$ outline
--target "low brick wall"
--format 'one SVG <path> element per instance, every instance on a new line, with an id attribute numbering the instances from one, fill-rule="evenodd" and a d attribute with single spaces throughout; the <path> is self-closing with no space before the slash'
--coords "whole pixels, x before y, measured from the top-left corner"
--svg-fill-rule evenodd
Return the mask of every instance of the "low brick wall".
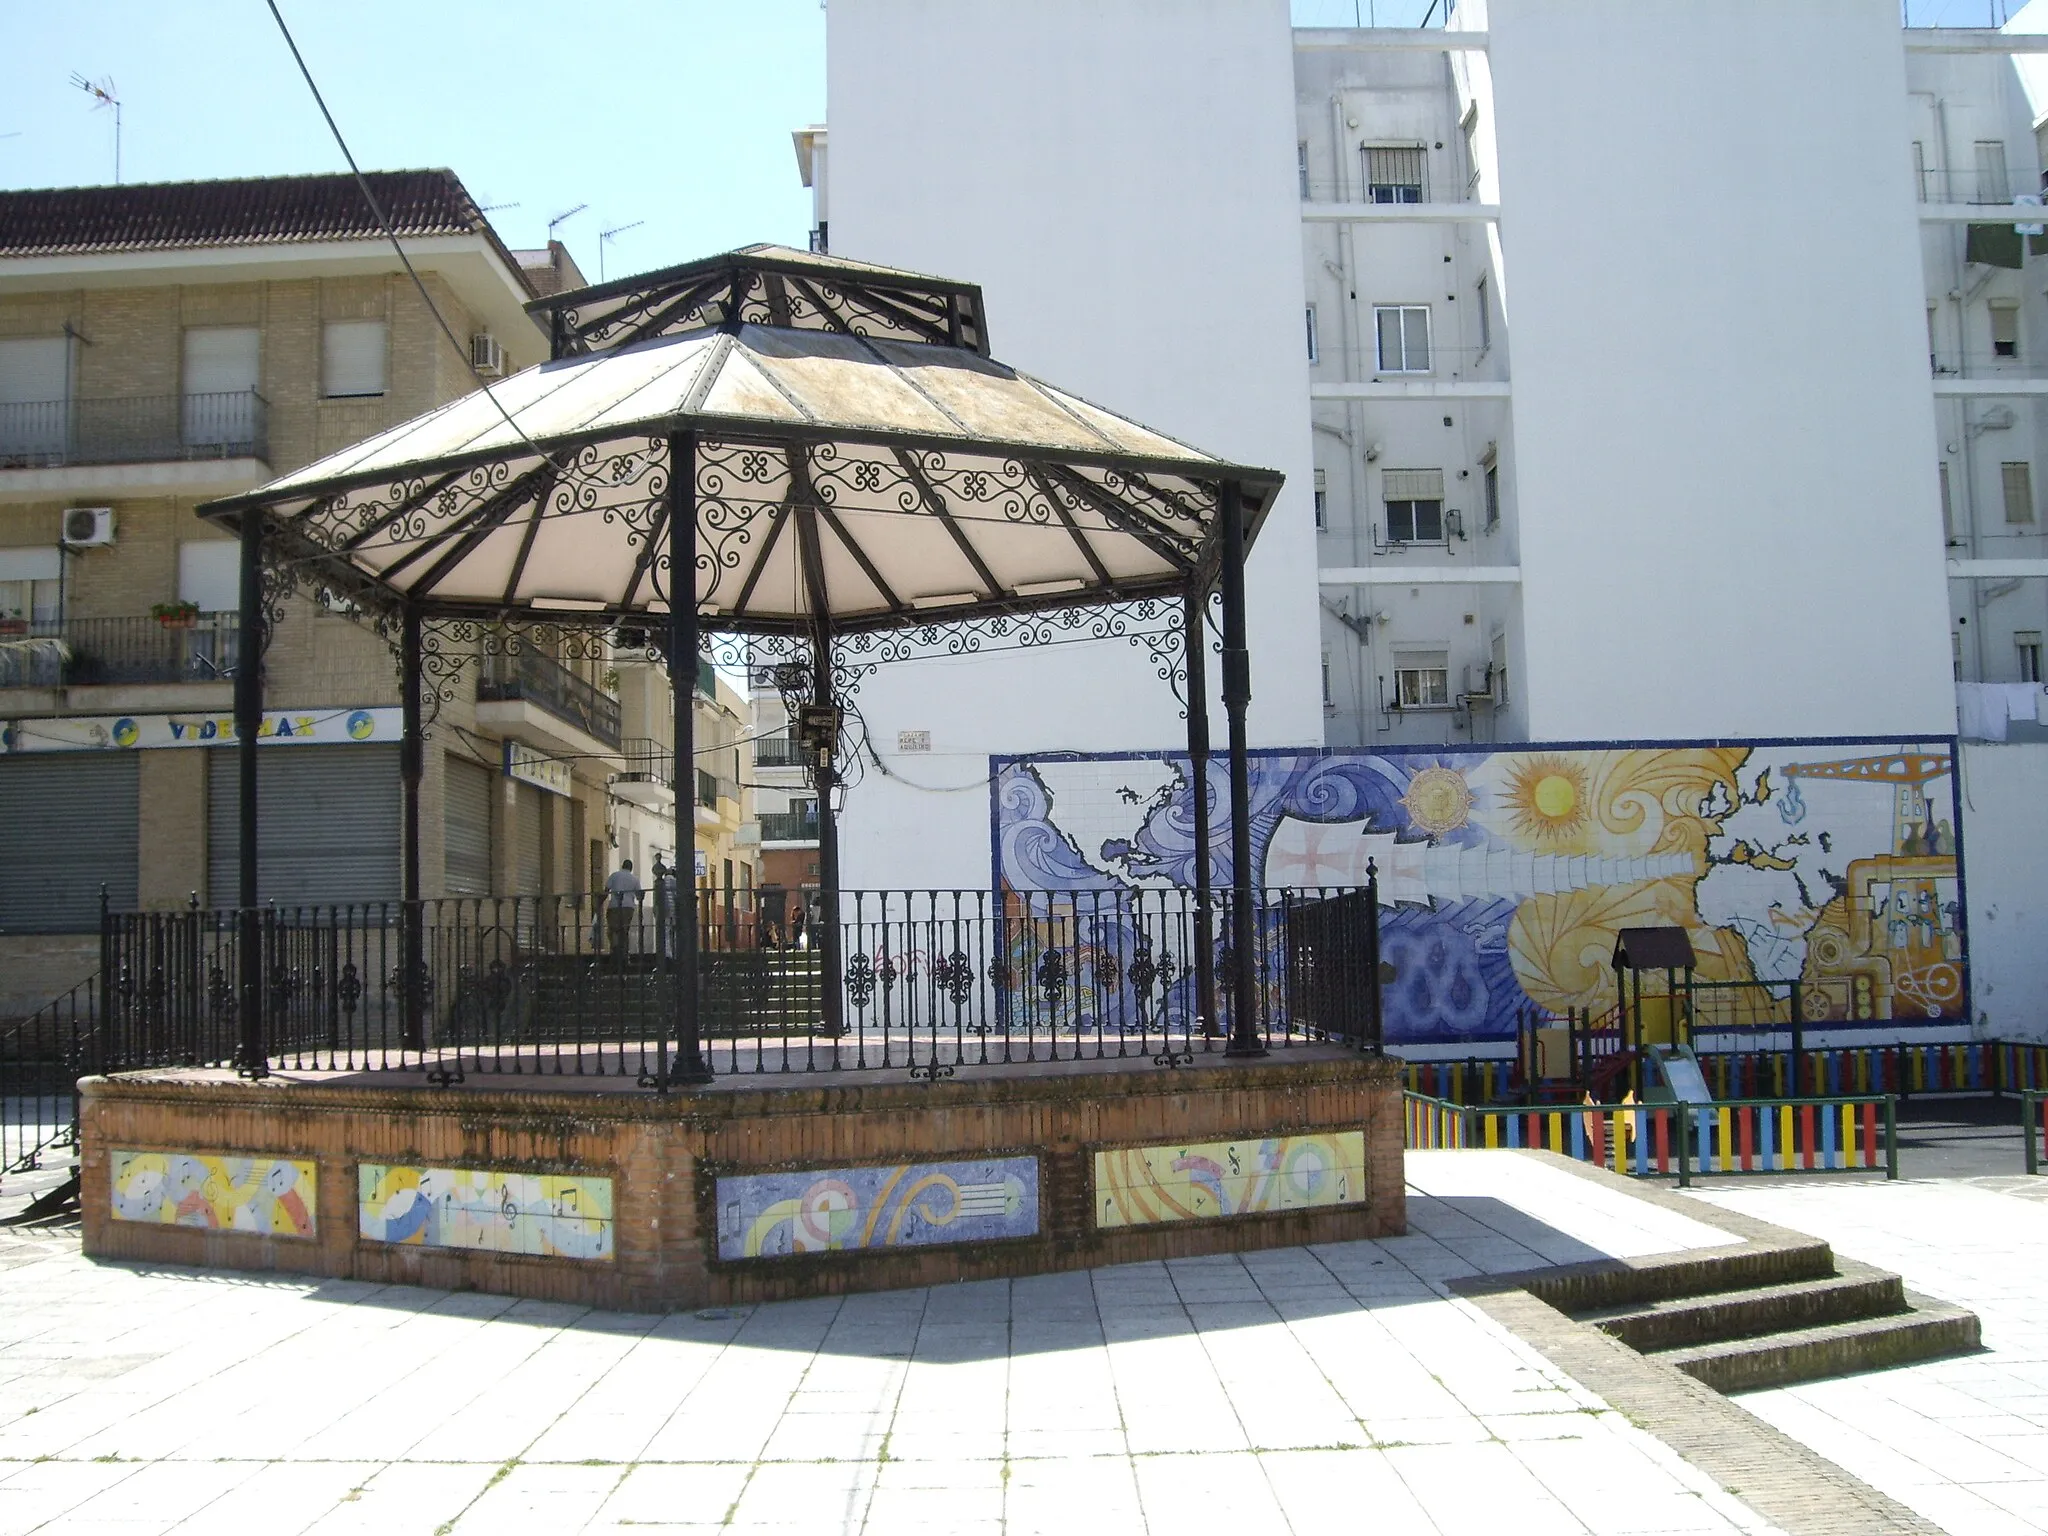
<path id="1" fill-rule="evenodd" d="M 85 1081 L 81 1171 L 85 1252 L 98 1257 L 304 1273 L 480 1290 L 635 1310 L 656 1310 L 1036 1273 L 1104 1264 L 1397 1234 L 1405 1229 L 1401 1093 L 1395 1062 L 1298 1050 L 1280 1058 L 1164 1069 L 992 1069 L 929 1085 L 842 1078 L 757 1090 L 728 1086 L 663 1099 L 642 1091 L 515 1091 L 347 1080 L 240 1082 L 212 1073 L 155 1073 Z"/>

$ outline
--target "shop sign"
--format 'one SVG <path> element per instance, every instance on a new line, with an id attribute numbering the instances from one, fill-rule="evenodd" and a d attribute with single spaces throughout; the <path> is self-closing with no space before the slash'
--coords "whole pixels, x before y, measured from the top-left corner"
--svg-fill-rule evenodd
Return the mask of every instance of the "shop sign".
<path id="1" fill-rule="evenodd" d="M 238 739 L 232 714 L 184 714 L 53 717 L 13 720 L 0 729 L 0 753 L 24 753 L 230 746 Z M 263 745 L 303 745 L 396 742 L 402 738 L 402 709 L 382 706 L 273 710 L 264 712 L 258 736 Z"/>
<path id="2" fill-rule="evenodd" d="M 573 794 L 571 766 L 568 761 L 550 756 L 526 744 L 508 739 L 504 744 L 504 771 L 506 776 L 565 798 Z"/>

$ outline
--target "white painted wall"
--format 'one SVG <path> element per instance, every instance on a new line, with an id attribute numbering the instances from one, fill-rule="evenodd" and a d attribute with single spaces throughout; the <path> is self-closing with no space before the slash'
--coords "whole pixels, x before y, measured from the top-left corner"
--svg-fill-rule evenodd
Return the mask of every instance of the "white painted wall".
<path id="1" fill-rule="evenodd" d="M 1214 453 L 1283 471 L 1290 481 L 1253 554 L 1248 575 L 1253 745 L 1317 745 L 1322 739 L 1300 231 L 1297 208 L 1291 31 L 1285 0 L 835 0 L 827 13 L 832 253 L 977 280 L 984 285 L 995 355 Z M 935 754 L 903 769 L 922 783 L 952 785 L 986 774 L 986 754 L 1061 748 L 1136 750 L 1185 742 L 1178 706 L 1142 650 L 1114 642 L 890 669 L 865 682 L 856 700 L 885 755 L 900 729 L 931 729 Z M 985 884 L 989 876 L 987 793 L 916 791 L 870 767 L 867 779 L 847 793 L 842 842 L 848 886 Z"/>
<path id="2" fill-rule="evenodd" d="M 2048 897 L 2040 875 L 2048 861 L 2048 746 L 1966 743 L 1962 746 L 1963 852 L 1974 1004 L 1980 1034 L 2008 1039 L 2048 1039 Z"/>
<path id="3" fill-rule="evenodd" d="M 1954 721 L 1919 242 L 1908 169 L 1907 91 L 1897 9 L 1876 0 L 1490 0 L 1486 6 L 1511 324 L 1528 730 L 1538 740 L 1949 732 Z"/>

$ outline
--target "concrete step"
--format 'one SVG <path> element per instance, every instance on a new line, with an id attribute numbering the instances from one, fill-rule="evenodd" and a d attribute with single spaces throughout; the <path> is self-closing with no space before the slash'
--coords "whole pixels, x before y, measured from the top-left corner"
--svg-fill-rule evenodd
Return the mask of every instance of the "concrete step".
<path id="1" fill-rule="evenodd" d="M 1979 1319 L 1966 1309 L 1905 1292 L 1906 1311 L 1889 1316 L 1863 1318 L 1684 1347 L 1647 1351 L 1650 1358 L 1669 1364 L 1720 1392 L 1728 1393 L 1782 1386 L 1923 1361 L 1973 1351 L 1982 1346 Z"/>
<path id="2" fill-rule="evenodd" d="M 1900 1277 L 1847 1261 L 1838 1261 L 1838 1273 L 1832 1277 L 1675 1297 L 1640 1305 L 1600 1308 L 1574 1313 L 1577 1320 L 1592 1324 L 1642 1352 L 1703 1345 L 1900 1313 L 1906 1305 Z"/>

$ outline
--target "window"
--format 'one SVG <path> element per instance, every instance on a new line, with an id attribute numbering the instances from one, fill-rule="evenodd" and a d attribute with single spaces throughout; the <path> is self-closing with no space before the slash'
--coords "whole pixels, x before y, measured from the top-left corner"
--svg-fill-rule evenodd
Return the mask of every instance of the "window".
<path id="1" fill-rule="evenodd" d="M 1939 365 L 1935 307 L 1931 305 L 1926 309 L 1927 333 L 1931 371 L 1938 374 L 1941 370 Z"/>
<path id="2" fill-rule="evenodd" d="M 1326 472 L 1318 468 L 1314 473 L 1313 505 L 1314 511 L 1314 526 L 1318 531 L 1327 529 L 1327 489 Z"/>
<path id="3" fill-rule="evenodd" d="M 1430 327 L 1428 306 L 1374 306 L 1374 315 L 1378 372 L 1425 373 L 1430 371 Z"/>
<path id="4" fill-rule="evenodd" d="M 1395 659 L 1396 706 L 1402 709 L 1449 707 L 1448 672 L 1448 653 L 1443 651 L 1425 652 L 1397 652 Z"/>
<path id="5" fill-rule="evenodd" d="M 43 456 L 63 456 L 69 443 L 69 401 L 72 377 L 72 344 L 68 336 L 59 336 L 0 340 L 0 465 L 18 458 L 35 462 Z"/>
<path id="6" fill-rule="evenodd" d="M 2008 525 L 2032 524 L 2035 520 L 2030 464 L 2026 462 L 2006 462 L 2001 465 L 2001 477 L 2005 520 Z"/>
<path id="7" fill-rule="evenodd" d="M 1382 472 L 1382 493 L 1386 514 L 1386 539 L 1389 544 L 1444 543 L 1443 476 L 1440 470 L 1390 470 Z"/>
<path id="8" fill-rule="evenodd" d="M 386 323 L 380 320 L 329 321 L 323 328 L 322 380 L 324 396 L 331 398 L 374 397 L 386 392 Z"/>
<path id="9" fill-rule="evenodd" d="M 185 540 L 178 546 L 178 599 L 195 603 L 202 612 L 233 612 L 239 609 L 240 544 L 238 540 L 225 539 Z"/>
<path id="10" fill-rule="evenodd" d="M 2017 303 L 1993 301 L 1989 309 L 1993 356 L 1999 358 L 2012 359 L 2019 357 L 2019 309 Z"/>
<path id="11" fill-rule="evenodd" d="M 2043 680 L 2041 666 L 2042 639 L 2040 631 L 2016 631 L 2014 635 L 2018 665 L 2018 681 L 2030 683 L 2039 683 Z"/>
<path id="12" fill-rule="evenodd" d="M 1468 197 L 1475 196 L 1480 178 L 1480 167 L 1478 145 L 1478 106 L 1474 102 L 1467 110 L 1461 122 L 1461 132 L 1463 140 L 1467 175 L 1466 188 Z"/>
<path id="13" fill-rule="evenodd" d="M 1912 145 L 1912 163 L 1916 200 L 1923 202 L 1927 201 L 1927 174 L 1924 143 L 1916 140 Z"/>
<path id="14" fill-rule="evenodd" d="M 1309 201 L 1311 195 L 1309 173 L 1309 149 L 1307 141 L 1298 141 L 1298 168 L 1299 194 L 1302 201 Z"/>
<path id="15" fill-rule="evenodd" d="M 1963 676 L 1962 646 L 1960 632 L 1952 630 L 1951 639 L 1953 677 L 1957 681 L 1961 681 Z"/>
<path id="16" fill-rule="evenodd" d="M 255 396 L 259 383 L 260 332 L 257 327 L 191 327 L 183 333 L 183 381 L 182 440 L 186 445 L 221 447 L 253 445 L 255 438 Z"/>
<path id="17" fill-rule="evenodd" d="M 1979 141 L 1975 143 L 1976 188 L 1972 201 L 1979 203 L 2005 203 L 2010 199 L 2005 145 L 2002 141 Z"/>
<path id="18" fill-rule="evenodd" d="M 1308 361 L 1312 364 L 1318 362 L 1318 340 L 1316 307 L 1310 304 L 1305 311 L 1307 354 Z"/>
<path id="19" fill-rule="evenodd" d="M 1489 683 L 1495 706 L 1504 706 L 1509 699 L 1506 641 L 1504 633 L 1492 638 L 1489 657 Z"/>
<path id="20" fill-rule="evenodd" d="M 1328 652 L 1323 652 L 1321 658 L 1321 698 L 1323 708 L 1327 711 L 1335 710 L 1331 692 L 1330 671 L 1330 658 Z"/>
<path id="21" fill-rule="evenodd" d="M 1485 504 L 1485 526 L 1488 531 L 1496 529 L 1500 522 L 1499 478 L 1497 464 L 1489 464 L 1484 468 L 1483 481 Z"/>
<path id="22" fill-rule="evenodd" d="M 1958 536 L 1953 513 L 1948 463 L 1944 460 L 1937 463 L 1941 514 L 1945 540 L 1950 543 L 1956 542 Z"/>
<path id="23" fill-rule="evenodd" d="M 1426 181 L 1426 151 L 1419 146 L 1385 147 L 1362 146 L 1368 201 L 1378 204 L 1415 204 L 1425 201 Z"/>
<path id="24" fill-rule="evenodd" d="M 1491 329 L 1488 279 L 1482 276 L 1477 282 L 1476 289 L 1479 341 L 1479 349 L 1483 352 L 1491 347 Z"/>

